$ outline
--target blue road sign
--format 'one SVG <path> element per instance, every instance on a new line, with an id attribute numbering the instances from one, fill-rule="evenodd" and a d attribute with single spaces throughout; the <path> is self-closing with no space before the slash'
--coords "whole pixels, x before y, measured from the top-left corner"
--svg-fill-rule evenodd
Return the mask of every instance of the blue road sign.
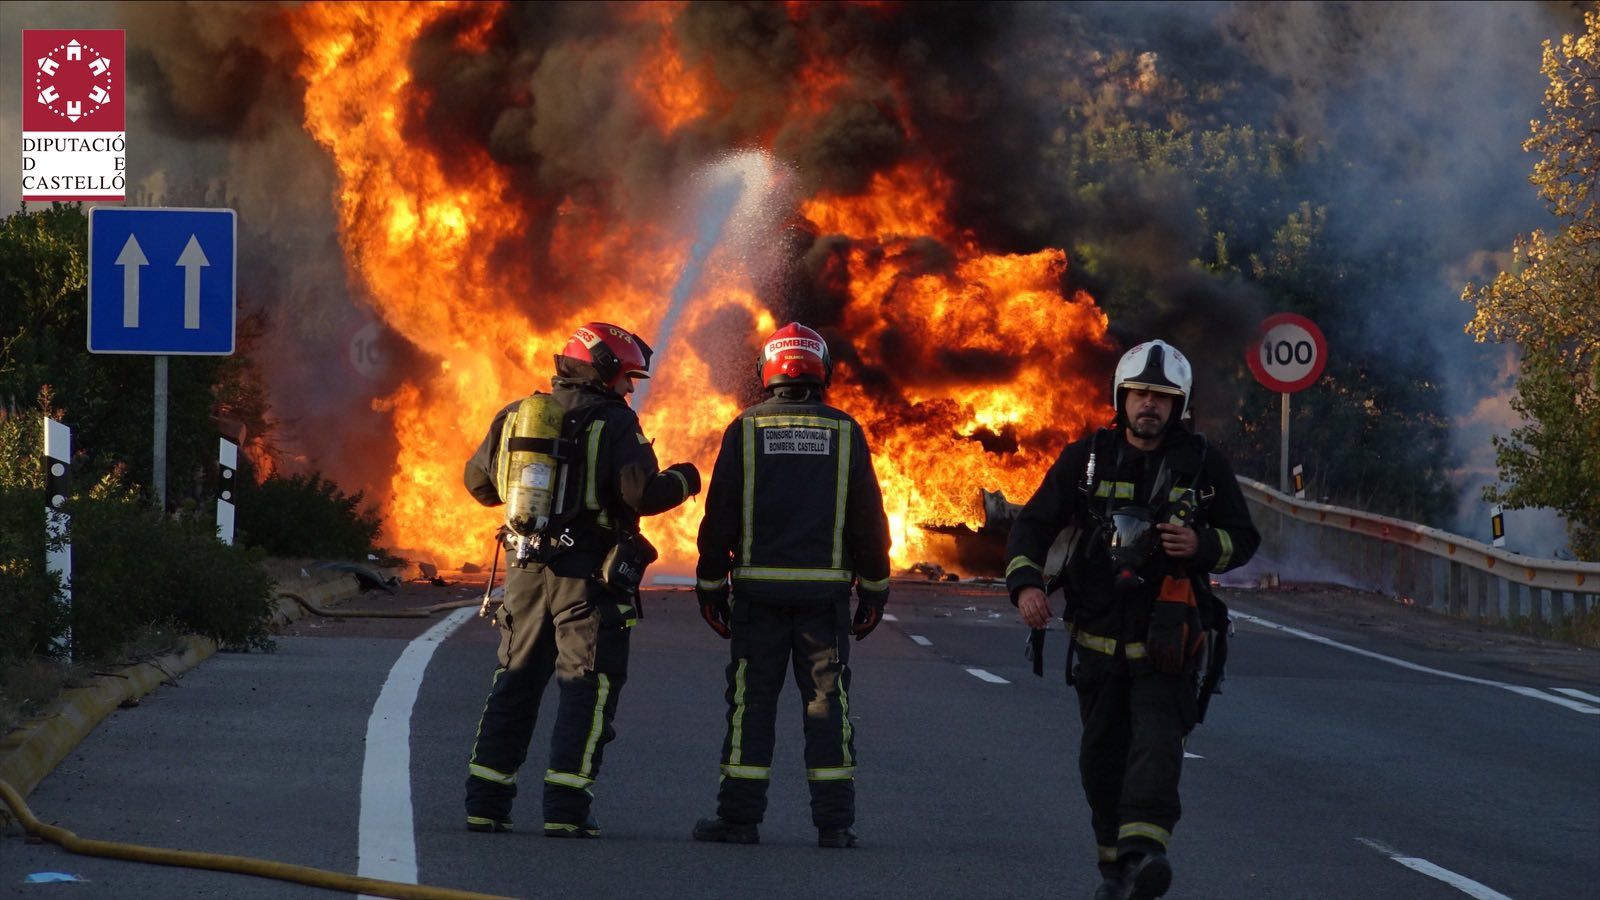
<path id="1" fill-rule="evenodd" d="M 236 215 L 232 209 L 186 209 L 94 207 L 89 211 L 88 350 L 95 353 L 191 355 L 231 355 L 235 343 Z"/>

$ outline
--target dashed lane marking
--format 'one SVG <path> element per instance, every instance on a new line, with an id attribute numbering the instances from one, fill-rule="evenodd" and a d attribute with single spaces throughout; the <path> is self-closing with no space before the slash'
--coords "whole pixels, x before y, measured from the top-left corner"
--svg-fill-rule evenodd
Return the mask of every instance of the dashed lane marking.
<path id="1" fill-rule="evenodd" d="M 1380 842 L 1365 838 L 1356 838 L 1360 842 L 1408 868 L 1443 882 L 1478 900 L 1511 900 L 1511 898 L 1470 878 L 1439 866 L 1421 858 L 1408 856 Z"/>
<path id="2" fill-rule="evenodd" d="M 477 611 L 475 607 L 460 608 L 409 643 L 391 669 L 375 703 L 367 727 L 361 789 L 358 846 L 358 875 L 415 885 L 417 872 L 410 766 L 410 723 L 412 711 L 425 670 L 438 645 Z"/>
<path id="3" fill-rule="evenodd" d="M 1303 630 L 1271 622 L 1252 615 L 1234 612 L 1236 618 L 1331 647 L 1384 662 L 1399 667 L 1464 682 L 1497 688 L 1524 696 L 1549 702 L 1587 715 L 1600 715 L 1600 707 L 1542 691 L 1535 688 L 1494 681 L 1432 668 L 1343 643 Z"/>
<path id="4" fill-rule="evenodd" d="M 889 621 L 894 622 L 899 621 L 898 617 L 894 614 L 890 613 L 884 613 L 882 617 L 884 621 Z"/>
<path id="5" fill-rule="evenodd" d="M 970 674 L 986 682 L 1000 684 L 1010 684 L 1008 680 L 982 669 L 976 668 L 967 668 L 966 671 Z"/>
<path id="6" fill-rule="evenodd" d="M 921 646 L 930 647 L 934 644 L 932 641 L 926 637 L 921 635 L 911 634 L 913 635 L 909 635 L 910 639 Z"/>

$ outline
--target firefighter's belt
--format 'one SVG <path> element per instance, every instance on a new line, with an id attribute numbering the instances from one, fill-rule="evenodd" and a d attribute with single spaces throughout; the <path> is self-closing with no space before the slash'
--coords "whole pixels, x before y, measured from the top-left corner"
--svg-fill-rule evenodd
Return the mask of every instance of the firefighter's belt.
<path id="1" fill-rule="evenodd" d="M 1110 656 L 1117 655 L 1119 643 L 1116 639 L 1094 635 L 1080 631 L 1075 634 L 1075 640 L 1078 645 L 1086 649 L 1091 650 Z M 1127 659 L 1141 659 L 1147 656 L 1145 644 L 1141 642 L 1127 642 L 1122 644 L 1122 649 Z"/>

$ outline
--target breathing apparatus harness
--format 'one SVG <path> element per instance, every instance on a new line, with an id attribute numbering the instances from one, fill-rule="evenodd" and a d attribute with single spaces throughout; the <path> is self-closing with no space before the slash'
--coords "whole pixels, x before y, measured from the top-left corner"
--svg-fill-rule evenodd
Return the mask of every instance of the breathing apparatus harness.
<path id="1" fill-rule="evenodd" d="M 1045 589 L 1047 595 L 1061 588 L 1064 602 L 1063 618 L 1070 623 L 1064 680 L 1070 685 L 1076 684 L 1073 668 L 1078 642 L 1079 628 L 1067 587 L 1072 581 L 1072 572 L 1097 545 L 1104 547 L 1112 565 L 1114 587 L 1121 592 L 1145 585 L 1150 564 L 1160 549 L 1156 525 L 1162 522 L 1193 527 L 1198 509 L 1214 495 L 1214 488 L 1202 495 L 1196 490 L 1209 446 L 1203 434 L 1194 433 L 1199 444 L 1198 461 L 1188 484 L 1178 491 L 1172 484 L 1180 476 L 1169 467 L 1168 454 L 1163 453 L 1145 505 L 1140 505 L 1130 491 L 1105 485 L 1096 478 L 1098 459 L 1114 452 L 1113 472 L 1120 472 L 1127 444 L 1115 428 L 1100 429 L 1090 443 L 1084 474 L 1077 487 L 1090 522 L 1073 537 L 1060 568 L 1048 578 Z M 1204 640 L 1199 648 L 1202 676 L 1199 683 L 1197 721 L 1202 721 L 1211 695 L 1217 692 L 1223 676 L 1231 621 L 1224 603 L 1205 589 L 1205 609 L 1197 609 Z M 1044 630 L 1032 630 L 1026 651 L 1035 675 L 1042 677 Z M 1188 604 L 1196 607 L 1193 579 L 1181 564 L 1162 584 L 1163 594 L 1178 581 L 1189 591 Z"/>
<path id="2" fill-rule="evenodd" d="M 608 398 L 581 408 L 576 415 L 568 416 L 552 395 L 538 392 L 524 399 L 503 423 L 495 476 L 497 489 L 506 503 L 506 521 L 496 530 L 496 562 L 502 546 L 507 552 L 507 566 L 525 567 L 531 562 L 547 564 L 588 536 L 611 544 L 593 578 L 617 595 L 636 595 L 647 566 L 659 557 L 654 547 L 634 529 L 598 526 L 574 532 L 573 524 L 586 508 L 579 498 L 568 499 L 568 489 L 579 490 L 573 478 L 595 478 L 574 462 L 580 458 L 580 438 L 605 407 L 624 404 L 622 400 Z M 480 616 L 491 616 L 495 563 L 480 606 Z"/>

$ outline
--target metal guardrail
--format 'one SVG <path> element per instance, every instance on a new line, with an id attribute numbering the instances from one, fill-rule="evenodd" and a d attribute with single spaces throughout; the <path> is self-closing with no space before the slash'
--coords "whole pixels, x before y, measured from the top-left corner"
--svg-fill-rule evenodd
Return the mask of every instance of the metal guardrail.
<path id="1" fill-rule="evenodd" d="M 1307 560 L 1343 574 L 1356 586 L 1377 590 L 1414 604 L 1457 616 L 1499 622 L 1523 619 L 1562 625 L 1575 615 L 1593 615 L 1600 600 L 1600 564 L 1526 557 L 1423 525 L 1352 509 L 1295 499 L 1251 479 L 1239 477 L 1240 484 L 1262 538 L 1262 553 L 1278 561 Z"/>

